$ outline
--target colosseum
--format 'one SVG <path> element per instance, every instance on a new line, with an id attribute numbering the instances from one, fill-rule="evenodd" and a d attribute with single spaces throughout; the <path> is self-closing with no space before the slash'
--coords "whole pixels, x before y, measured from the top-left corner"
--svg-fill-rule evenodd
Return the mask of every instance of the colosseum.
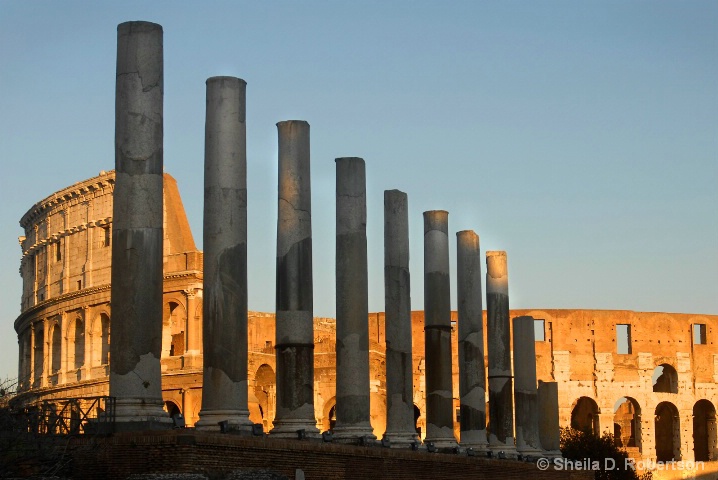
<path id="1" fill-rule="evenodd" d="M 511 311 L 511 316 L 529 315 L 535 318 L 537 374 L 539 381 L 558 381 L 561 425 L 599 433 L 609 430 L 633 458 L 657 460 L 712 460 L 718 458 L 715 417 L 718 398 L 718 350 L 714 344 L 718 316 L 625 311 L 536 309 Z M 23 283 L 21 313 L 14 323 L 19 343 L 18 404 L 28 406 L 47 400 L 108 396 L 110 324 L 110 287 L 112 208 L 114 172 L 101 172 L 99 176 L 74 184 L 47 197 L 30 208 L 20 221 L 26 235 L 19 238 L 22 250 L 20 271 Z M 165 173 L 164 192 L 164 312 L 162 346 L 162 391 L 168 415 L 181 413 L 189 427 L 197 421 L 201 403 L 202 371 L 202 252 L 196 248 L 175 180 Z M 275 325 L 273 313 L 249 312 L 249 380 L 250 419 L 271 430 L 275 407 Z M 328 318 L 315 318 L 315 410 L 318 428 L 324 431 L 333 427 L 335 398 L 335 320 Z M 370 313 L 371 420 L 375 435 L 381 438 L 386 424 L 384 313 Z M 424 436 L 425 412 L 423 311 L 412 313 L 415 418 L 417 431 Z M 455 432 L 459 438 L 457 339 L 453 328 Z"/>

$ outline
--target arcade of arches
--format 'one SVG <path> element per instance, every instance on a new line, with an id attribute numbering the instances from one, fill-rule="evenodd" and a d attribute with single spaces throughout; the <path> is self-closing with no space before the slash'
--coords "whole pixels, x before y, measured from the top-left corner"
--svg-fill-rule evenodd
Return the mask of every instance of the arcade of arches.
<path id="1" fill-rule="evenodd" d="M 718 403 L 718 337 L 718 316 L 713 315 L 597 310 L 511 310 L 510 317 L 527 315 L 541 320 L 536 343 L 537 380 L 558 382 L 560 424 L 594 432 L 610 432 L 635 458 L 700 460 L 717 459 L 715 407 Z M 38 202 L 20 220 L 26 234 L 21 239 L 22 257 L 20 267 L 23 285 L 20 314 L 14 323 L 19 345 L 18 404 L 28 404 L 39 400 L 107 395 L 111 332 L 110 288 L 112 205 L 115 172 L 103 172 L 98 176 L 79 182 Z M 202 367 L 202 252 L 196 248 L 174 178 L 165 173 L 165 221 L 162 352 L 161 357 L 163 395 L 168 413 L 181 413 L 189 427 L 197 421 L 201 403 Z M 248 371 L 250 419 L 270 430 L 275 410 L 275 324 L 273 313 L 250 312 L 248 326 L 249 355 Z M 317 317 L 314 323 L 315 345 L 314 405 L 318 428 L 325 430 L 332 427 L 335 390 L 335 320 Z M 378 438 L 385 430 L 386 405 L 384 313 L 373 313 L 369 315 L 371 423 Z M 425 433 L 425 393 L 423 312 L 412 312 L 414 400 L 417 431 Z M 458 409 L 457 328 L 452 331 L 454 406 Z M 458 319 L 452 311 L 452 325 Z"/>

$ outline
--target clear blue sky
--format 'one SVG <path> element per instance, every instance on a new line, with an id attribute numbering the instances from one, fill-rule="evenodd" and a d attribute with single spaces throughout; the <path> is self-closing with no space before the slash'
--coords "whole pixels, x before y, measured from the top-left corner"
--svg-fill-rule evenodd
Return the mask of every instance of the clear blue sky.
<path id="1" fill-rule="evenodd" d="M 595 308 L 718 314 L 718 3 L 714 1 L 383 2 L 96 2 L 0 0 L 0 226 L 0 377 L 16 374 L 17 346 L 13 323 L 19 312 L 21 286 L 18 220 L 35 202 L 61 188 L 113 167 L 116 25 L 127 20 L 146 20 L 163 24 L 165 35 L 165 167 L 178 181 L 196 241 L 201 245 L 205 79 L 217 75 L 234 75 L 247 80 L 250 309 L 274 311 L 277 170 L 276 121 L 301 118 L 311 123 L 315 290 L 315 315 L 334 315 L 334 157 L 361 156 L 367 161 L 370 311 L 383 311 L 383 189 L 398 188 L 409 193 L 413 309 L 423 309 L 422 211 L 448 209 L 453 263 L 456 230 L 473 229 L 481 236 L 482 250 L 507 250 L 512 308 Z"/>

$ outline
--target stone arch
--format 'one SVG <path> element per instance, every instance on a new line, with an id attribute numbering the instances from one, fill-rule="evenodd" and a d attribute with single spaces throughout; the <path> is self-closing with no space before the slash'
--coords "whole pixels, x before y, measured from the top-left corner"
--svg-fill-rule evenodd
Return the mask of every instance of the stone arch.
<path id="1" fill-rule="evenodd" d="M 697 461 L 709 461 L 715 459 L 716 448 L 717 444 L 716 433 L 716 410 L 713 404 L 708 400 L 703 399 L 696 402 L 693 408 L 693 426 L 694 458 Z"/>
<path id="2" fill-rule="evenodd" d="M 614 407 L 614 438 L 617 446 L 629 449 L 633 448 L 637 448 L 640 453 L 642 451 L 641 438 L 641 409 L 639 404 L 633 397 L 620 397 Z"/>
<path id="3" fill-rule="evenodd" d="M 43 371 L 45 367 L 45 353 L 44 326 L 43 322 L 38 322 L 33 325 L 34 335 L 34 369 L 33 373 L 34 381 L 34 385 L 39 387 L 43 375 Z"/>
<path id="4" fill-rule="evenodd" d="M 91 366 L 100 366 L 109 364 L 110 316 L 105 312 L 101 312 L 93 320 L 90 331 L 92 347 L 92 357 L 89 362 Z"/>
<path id="5" fill-rule="evenodd" d="M 178 300 L 172 299 L 164 304 L 162 346 L 162 357 L 175 356 L 184 355 L 186 348 L 186 327 L 187 317 L 184 305 Z"/>
<path id="6" fill-rule="evenodd" d="M 671 393 L 676 394 L 678 393 L 678 377 L 676 369 L 672 366 L 664 363 L 657 366 L 654 370 L 652 378 L 653 380 L 653 392 Z"/>
<path id="7" fill-rule="evenodd" d="M 419 423 L 419 419 L 421 416 L 421 412 L 419 408 L 416 404 L 413 404 L 413 411 L 414 427 L 416 432 L 420 439 L 421 437 L 422 430 L 421 428 L 418 423 Z"/>
<path id="8" fill-rule="evenodd" d="M 254 394 L 257 400 L 262 420 L 263 427 L 266 432 L 270 431 L 273 426 L 273 421 L 276 410 L 276 374 L 270 365 L 266 364 L 262 364 L 256 371 L 254 379 Z"/>
<path id="9" fill-rule="evenodd" d="M 657 405 L 655 412 L 655 434 L 656 456 L 656 461 L 677 461 L 681 460 L 680 444 L 680 422 L 679 413 L 675 405 L 670 402 L 662 402 Z"/>
<path id="10" fill-rule="evenodd" d="M 66 332 L 67 344 L 67 364 L 68 370 L 77 370 L 84 366 L 85 362 L 85 335 L 84 322 L 81 316 L 76 316 L 69 324 Z M 80 380 L 79 375 L 77 380 Z"/>
<path id="11" fill-rule="evenodd" d="M 51 368 L 50 372 L 52 376 L 59 374 L 62 366 L 62 336 L 60 322 L 54 321 L 51 325 L 50 341 L 51 343 Z M 57 377 L 52 381 L 55 385 L 57 382 Z"/>
<path id="12" fill-rule="evenodd" d="M 324 403 L 322 421 L 322 431 L 330 431 L 334 428 L 336 421 L 336 397 L 332 397 Z"/>
<path id="13" fill-rule="evenodd" d="M 178 404 L 171 400 L 165 400 L 164 403 L 163 409 L 167 412 L 169 417 L 171 418 L 175 416 L 176 415 L 182 415 L 182 412 L 180 407 Z"/>
<path id="14" fill-rule="evenodd" d="M 600 410 L 595 400 L 589 397 L 580 397 L 574 404 L 571 415 L 571 428 L 595 435 L 600 437 L 600 431 L 599 416 Z"/>

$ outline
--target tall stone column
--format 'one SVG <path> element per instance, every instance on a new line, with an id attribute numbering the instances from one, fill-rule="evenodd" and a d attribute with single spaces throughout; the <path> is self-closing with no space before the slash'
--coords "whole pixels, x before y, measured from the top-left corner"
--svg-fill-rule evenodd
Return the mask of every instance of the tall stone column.
<path id="1" fill-rule="evenodd" d="M 521 316 L 513 319 L 513 357 L 515 382 L 514 387 L 516 426 L 516 450 L 523 455 L 540 455 L 542 451 L 539 436 L 536 366 L 534 318 L 529 316 Z"/>
<path id="2" fill-rule="evenodd" d="M 385 320 L 386 366 L 387 429 L 384 436 L 389 438 L 391 447 L 405 447 L 416 441 L 420 441 L 414 425 L 412 336 L 409 255 L 408 202 L 407 194 L 398 190 L 386 190 L 384 194 L 384 242 Z"/>
<path id="3" fill-rule="evenodd" d="M 314 411 L 314 377 L 313 296 L 312 267 L 310 161 L 309 124 L 304 121 L 293 121 L 278 122 L 279 146 L 279 193 L 277 243 L 276 298 L 277 408 L 273 429 L 270 433 L 278 437 L 296 438 L 300 429 L 308 436 L 319 436 Z"/>
<path id="4" fill-rule="evenodd" d="M 486 251 L 487 272 L 486 276 L 488 360 L 489 404 L 489 448 L 497 454 L 503 451 L 507 457 L 515 457 L 517 454 L 514 443 L 513 430 L 513 392 L 511 362 L 507 258 L 505 251 Z"/>
<path id="5" fill-rule="evenodd" d="M 163 266 L 163 34 L 161 25 L 145 22 L 127 22 L 118 25 L 115 121 L 115 181 L 113 207 L 111 290 L 111 332 L 110 395 L 116 398 L 116 424 L 119 429 L 147 428 L 171 421 L 163 409 L 160 362 L 162 330 Z"/>
<path id="6" fill-rule="evenodd" d="M 247 248 L 247 210 L 245 94 L 246 81 L 233 77 L 211 77 L 206 83 L 205 165 L 204 180 L 204 245 L 203 362 L 202 406 L 196 426 L 200 429 L 219 430 L 218 422 L 227 421 L 229 429 L 251 433 L 252 423 L 249 419 L 247 372 L 248 349 Z"/>
<path id="7" fill-rule="evenodd" d="M 457 271 L 459 380 L 460 400 L 460 442 L 462 446 L 473 448 L 484 453 L 488 446 L 486 427 L 486 391 L 485 378 L 483 320 L 481 264 L 479 237 L 473 230 L 457 232 Z"/>
<path id="8" fill-rule="evenodd" d="M 449 448 L 457 445 L 453 432 L 453 417 L 454 413 L 452 379 L 451 320 L 448 237 L 448 212 L 437 210 L 424 212 L 424 290 L 425 312 L 426 407 L 427 432 L 425 442 L 430 442 L 439 448 Z"/>
<path id="9" fill-rule="evenodd" d="M 561 457 L 560 446 L 559 411 L 558 382 L 545 382 L 539 381 L 537 391 L 538 414 L 539 428 L 539 437 L 540 443 L 543 449 L 543 455 L 550 457 Z"/>
<path id="10" fill-rule="evenodd" d="M 367 245 L 366 230 L 366 186 L 365 163 L 362 158 L 336 158 L 336 360 L 336 424 L 334 428 L 334 437 L 337 441 L 348 443 L 357 442 L 360 437 L 374 437 L 370 423 L 368 305 Z"/>

